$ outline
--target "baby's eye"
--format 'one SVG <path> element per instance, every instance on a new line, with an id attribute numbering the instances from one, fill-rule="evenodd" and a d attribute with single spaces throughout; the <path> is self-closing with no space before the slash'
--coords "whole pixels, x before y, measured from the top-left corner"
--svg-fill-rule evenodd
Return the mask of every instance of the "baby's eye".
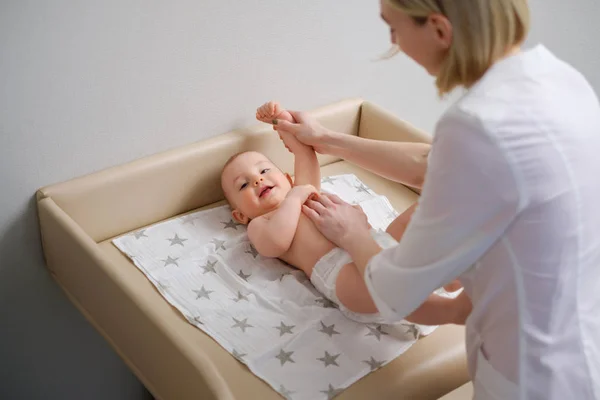
<path id="1" fill-rule="evenodd" d="M 263 169 L 262 171 L 261 169 L 261 174 L 263 174 L 269 171 L 269 169 Z"/>
<path id="2" fill-rule="evenodd" d="M 248 183 L 243 183 L 240 188 L 240 190 L 242 190 L 247 187 Z"/>

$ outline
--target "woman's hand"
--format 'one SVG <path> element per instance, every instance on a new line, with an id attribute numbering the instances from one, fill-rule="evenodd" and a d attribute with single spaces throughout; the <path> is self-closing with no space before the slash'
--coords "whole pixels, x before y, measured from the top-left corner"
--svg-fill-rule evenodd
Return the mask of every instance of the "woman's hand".
<path id="1" fill-rule="evenodd" d="M 306 145 L 311 146 L 319 153 L 327 153 L 325 143 L 324 143 L 328 130 L 319 123 L 315 118 L 304 112 L 288 111 L 297 123 L 284 120 L 278 120 L 274 121 L 274 129 L 277 130 L 281 137 L 286 134 L 291 134 L 301 142 Z"/>
<path id="2" fill-rule="evenodd" d="M 339 247 L 344 248 L 351 242 L 351 235 L 369 234 L 371 227 L 365 214 L 359 206 L 353 206 L 345 202 L 335 195 L 329 194 L 319 194 L 315 199 L 309 199 L 303 207 L 303 212 L 311 219 L 322 234 L 329 240 Z"/>

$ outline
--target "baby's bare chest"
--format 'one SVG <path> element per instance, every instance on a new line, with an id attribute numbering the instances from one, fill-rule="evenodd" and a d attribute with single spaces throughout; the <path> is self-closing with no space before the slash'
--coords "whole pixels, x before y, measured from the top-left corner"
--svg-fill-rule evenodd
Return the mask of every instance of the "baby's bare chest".
<path id="1" fill-rule="evenodd" d="M 293 241 L 290 248 L 282 258 L 287 262 L 307 272 L 315 265 L 317 261 L 336 246 L 325 238 L 319 231 L 311 220 L 303 214 L 301 214 Z"/>

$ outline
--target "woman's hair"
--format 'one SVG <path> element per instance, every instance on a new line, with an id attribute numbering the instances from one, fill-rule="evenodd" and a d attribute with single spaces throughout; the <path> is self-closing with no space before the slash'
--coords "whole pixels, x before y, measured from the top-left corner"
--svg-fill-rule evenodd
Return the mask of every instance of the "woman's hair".
<path id="1" fill-rule="evenodd" d="M 510 48 L 523 42 L 528 34 L 530 22 L 529 8 L 527 0 L 386 0 L 393 6 L 410 16 L 418 24 L 425 24 L 429 15 L 436 13 L 444 15 L 451 22 L 453 29 L 453 37 L 451 45 L 437 77 L 436 84 L 440 95 L 450 92 L 457 86 L 470 87 L 479 80 L 493 63 L 505 55 Z"/>

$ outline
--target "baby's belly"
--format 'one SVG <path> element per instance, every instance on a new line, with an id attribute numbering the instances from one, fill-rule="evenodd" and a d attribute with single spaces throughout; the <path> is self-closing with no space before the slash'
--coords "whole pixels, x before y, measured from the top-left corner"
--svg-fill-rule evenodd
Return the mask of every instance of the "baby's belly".
<path id="1" fill-rule="evenodd" d="M 333 243 L 326 239 L 318 230 L 310 219 L 303 214 L 301 214 L 296 232 L 290 249 L 280 258 L 292 265 L 302 270 L 310 277 L 314 266 L 323 256 L 336 247 Z"/>

